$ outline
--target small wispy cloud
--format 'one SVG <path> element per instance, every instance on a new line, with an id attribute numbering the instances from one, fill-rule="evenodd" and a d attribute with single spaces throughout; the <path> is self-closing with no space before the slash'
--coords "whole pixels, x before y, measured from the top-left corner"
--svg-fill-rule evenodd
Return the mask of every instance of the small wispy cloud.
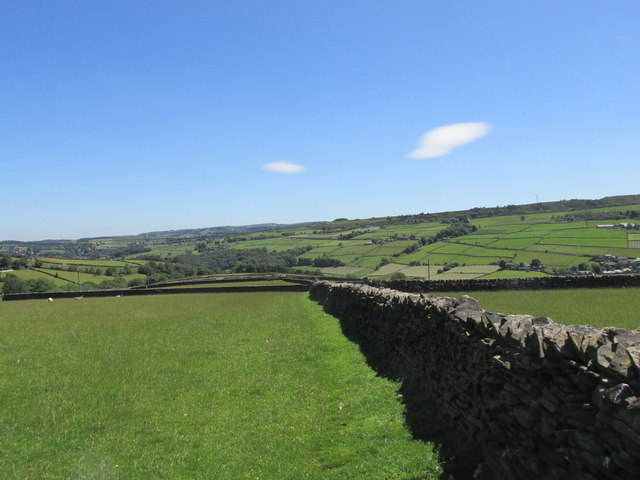
<path id="1" fill-rule="evenodd" d="M 300 173 L 306 170 L 306 167 L 292 163 L 288 162 L 271 162 L 273 163 L 268 163 L 262 166 L 262 169 L 278 173 L 293 174 Z"/>
<path id="2" fill-rule="evenodd" d="M 492 128 L 491 124 L 483 122 L 468 122 L 447 125 L 435 128 L 422 135 L 416 148 L 407 155 L 408 158 L 419 158 L 423 159 L 440 157 L 450 152 L 457 147 L 471 142 L 483 137 L 489 133 Z"/>

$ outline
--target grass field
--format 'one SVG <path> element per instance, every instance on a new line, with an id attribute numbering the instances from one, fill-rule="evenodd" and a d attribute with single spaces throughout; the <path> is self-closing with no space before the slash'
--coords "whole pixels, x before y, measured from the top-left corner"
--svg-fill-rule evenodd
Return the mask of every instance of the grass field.
<path id="1" fill-rule="evenodd" d="M 640 328 L 640 288 L 599 288 L 597 289 L 571 289 L 512 291 L 483 291 L 466 293 L 478 300 L 482 309 L 510 314 L 528 314 L 538 316 L 547 316 L 560 323 L 569 324 L 591 324 L 601 327 L 613 326 L 630 329 Z M 461 292 L 440 292 L 435 295 L 458 297 L 465 294 Z"/>
<path id="2" fill-rule="evenodd" d="M 372 277 L 388 276 L 394 273 L 399 272 L 410 278 L 415 278 L 437 280 L 471 279 L 481 277 L 497 270 L 499 267 L 495 265 L 473 265 L 459 266 L 443 272 L 443 265 L 435 264 L 429 265 L 411 266 L 400 264 L 390 263 L 368 275 Z"/>
<path id="3" fill-rule="evenodd" d="M 381 276 L 390 275 L 396 272 L 398 272 L 406 268 L 406 265 L 390 263 L 383 266 L 377 270 L 369 276 Z"/>
<path id="4" fill-rule="evenodd" d="M 0 302 L 0 405 L 0 479 L 343 479 L 436 479 L 443 470 L 431 444 L 414 440 L 404 425 L 402 407 L 397 397 L 397 384 L 377 376 L 367 365 L 357 346 L 344 339 L 336 319 L 327 315 L 303 293 L 269 293 L 154 296 L 74 300 Z"/>
<path id="5" fill-rule="evenodd" d="M 16 270 L 9 273 L 14 275 L 22 280 L 26 280 L 45 279 L 51 281 L 54 285 L 59 286 L 63 286 L 68 285 L 72 282 L 62 279 L 64 278 L 57 278 L 53 276 L 37 271 L 29 269 L 24 269 L 20 270 Z M 1 277 L 7 274 L 0 274 L 0 279 Z"/>
<path id="6" fill-rule="evenodd" d="M 98 267 L 124 267 L 128 265 L 133 265 L 133 263 L 124 261 L 112 260 L 95 260 L 73 259 L 65 259 L 45 257 L 37 257 L 43 262 L 58 265 L 76 265 Z"/>
<path id="7" fill-rule="evenodd" d="M 344 266 L 342 267 L 329 267 L 320 269 L 323 274 L 328 276 L 335 275 L 347 275 L 356 274 L 364 269 L 360 267 L 348 267 Z"/>
<path id="8" fill-rule="evenodd" d="M 502 270 L 479 277 L 483 279 L 498 278 L 519 278 L 542 277 L 546 277 L 551 276 L 543 272 L 533 271 Z"/>
<path id="9" fill-rule="evenodd" d="M 309 239 L 294 237 L 277 237 L 275 238 L 252 240 L 231 243 L 229 247 L 236 249 L 246 249 L 265 248 L 269 251 L 275 251 L 279 252 L 308 246 L 318 246 L 323 244 L 327 241 L 319 239 Z"/>
<path id="10" fill-rule="evenodd" d="M 37 271 L 47 273 L 47 278 L 54 279 L 56 275 L 61 279 L 66 280 L 70 282 L 77 283 L 79 278 L 81 283 L 90 282 L 95 283 L 99 283 L 106 280 L 111 280 L 114 278 L 109 276 L 101 275 L 95 275 L 82 272 L 78 273 L 79 272 L 63 271 L 41 268 Z"/>

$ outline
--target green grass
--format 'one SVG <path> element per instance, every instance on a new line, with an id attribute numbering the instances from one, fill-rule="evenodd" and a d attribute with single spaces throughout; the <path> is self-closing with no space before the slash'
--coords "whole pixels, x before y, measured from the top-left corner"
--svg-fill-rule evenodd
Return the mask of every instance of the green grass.
<path id="1" fill-rule="evenodd" d="M 505 270 L 501 270 L 482 276 L 481 279 L 502 278 L 518 278 L 541 277 L 551 276 L 543 272 L 533 271 L 527 271 Z"/>
<path id="2" fill-rule="evenodd" d="M 472 234 L 454 238 L 452 241 L 457 242 L 462 242 L 482 246 L 488 245 L 492 245 L 501 238 L 495 234 L 490 234 L 486 235 L 473 233 L 475 234 Z"/>
<path id="3" fill-rule="evenodd" d="M 230 243 L 230 247 L 236 249 L 246 249 L 265 248 L 269 251 L 274 251 L 278 252 L 309 246 L 317 246 L 326 242 L 321 239 L 309 239 L 293 237 L 278 237 L 273 238 L 254 240 Z"/>
<path id="4" fill-rule="evenodd" d="M 17 270 L 8 273 L 14 275 L 22 280 L 26 280 L 45 279 L 50 281 L 57 287 L 61 286 L 70 285 L 71 283 L 61 278 L 56 278 L 41 272 L 36 271 L 28 269 L 24 269 L 22 270 Z M 5 275 L 7 274 L 0 274 L 0 278 Z"/>
<path id="5" fill-rule="evenodd" d="M 360 235 L 354 238 L 361 239 L 389 239 L 395 235 L 408 237 L 412 235 L 418 238 L 423 237 L 428 237 L 436 235 L 439 231 L 445 228 L 445 225 L 437 222 L 427 222 L 429 223 L 409 224 L 405 224 L 389 225 L 371 232 Z"/>
<path id="6" fill-rule="evenodd" d="M 330 275 L 348 275 L 355 274 L 362 271 L 364 268 L 357 266 L 353 267 L 343 266 L 341 267 L 332 267 L 322 268 L 321 271 L 324 275 L 332 276 Z"/>
<path id="7" fill-rule="evenodd" d="M 528 238 L 507 238 L 495 239 L 495 241 L 491 242 L 490 245 L 493 248 L 516 249 L 525 249 L 537 243 L 541 240 L 541 237 L 532 237 Z"/>
<path id="8" fill-rule="evenodd" d="M 381 256 L 365 256 L 357 259 L 352 263 L 352 265 L 361 267 L 369 269 L 375 269 L 380 263 L 383 257 Z"/>
<path id="9" fill-rule="evenodd" d="M 378 276 L 383 276 L 390 275 L 396 272 L 398 272 L 408 267 L 407 265 L 391 263 L 385 265 L 373 272 L 373 273 L 369 275 L 373 277 Z"/>
<path id="10" fill-rule="evenodd" d="M 301 293 L 270 293 L 238 294 L 187 294 L 148 297 L 86 298 L 82 301 L 58 300 L 51 304 L 41 300 L 0 303 L 0 440 L 3 452 L 0 458 L 0 479 L 299 479 L 436 479 L 442 471 L 431 444 L 415 441 L 404 425 L 402 407 L 397 398 L 398 385 L 375 375 L 356 346 L 345 339 L 336 320 Z"/>
<path id="11" fill-rule="evenodd" d="M 615 212 L 629 210 L 640 210 L 640 205 L 636 204 L 629 204 L 629 205 L 609 207 L 602 207 L 600 208 L 590 209 L 590 211 L 597 212 Z"/>
<path id="12" fill-rule="evenodd" d="M 462 253 L 471 248 L 469 245 L 460 244 L 456 243 L 445 243 L 439 248 L 435 251 L 439 254 L 458 254 Z M 481 247 L 476 247 L 479 248 Z"/>
<path id="13" fill-rule="evenodd" d="M 462 255 L 468 256 L 483 257 L 494 257 L 511 258 L 514 256 L 515 252 L 512 250 L 496 248 L 490 248 L 479 246 L 471 246 L 459 253 Z M 442 250 L 441 249 L 436 252 L 441 254 Z"/>
<path id="14" fill-rule="evenodd" d="M 344 256 L 363 256 L 377 248 L 376 245 L 349 245 L 340 247 L 333 251 L 332 251 L 330 255 L 332 258 Z"/>
<path id="15" fill-rule="evenodd" d="M 604 239 L 626 239 L 627 234 L 625 230 L 619 229 L 593 228 L 594 227 L 586 228 L 582 227 L 580 228 L 560 229 L 552 230 L 553 225 L 545 225 L 549 231 L 546 236 L 547 237 L 585 238 L 593 239 L 597 238 Z"/>
<path id="16" fill-rule="evenodd" d="M 321 257 L 324 255 L 327 255 L 334 251 L 340 247 L 332 246 L 328 246 L 326 247 L 318 247 L 311 250 L 299 256 L 299 258 L 308 258 L 313 259 Z"/>
<path id="17" fill-rule="evenodd" d="M 406 266 L 400 271 L 408 277 L 423 278 L 434 278 L 437 274 L 438 269 L 442 269 L 442 265 L 432 265 L 428 266 Z"/>
<path id="18" fill-rule="evenodd" d="M 56 275 L 61 279 L 65 279 L 71 282 L 76 283 L 78 282 L 78 278 L 80 279 L 80 283 L 90 282 L 95 283 L 99 283 L 106 280 L 113 280 L 114 277 L 103 275 L 95 275 L 82 272 L 74 272 L 41 268 L 37 270 L 48 273 L 47 278 L 54 279 L 51 275 L 55 276 Z"/>
<path id="19" fill-rule="evenodd" d="M 42 261 L 46 263 L 54 264 L 59 265 L 80 265 L 84 266 L 101 267 L 124 267 L 128 265 L 132 265 L 132 263 L 123 261 L 113 260 L 95 260 L 73 259 L 64 259 L 44 257 L 37 257 Z"/>
<path id="20" fill-rule="evenodd" d="M 546 253 L 543 251 L 538 252 L 526 251 L 518 251 L 513 260 L 516 264 L 523 263 L 528 266 L 534 258 L 541 260 L 544 265 L 561 266 L 568 267 L 577 265 L 582 262 L 588 261 L 590 257 L 583 257 L 575 255 L 569 255 Z"/>
<path id="21" fill-rule="evenodd" d="M 433 265 L 436 264 L 442 265 L 456 261 L 459 255 L 451 254 L 453 255 L 441 254 L 437 253 L 428 254 L 419 260 L 422 263 L 429 263 Z"/>
<path id="22" fill-rule="evenodd" d="M 568 254 L 581 255 L 585 257 L 590 257 L 594 255 L 598 255 L 613 254 L 618 256 L 633 257 L 640 257 L 640 249 L 607 247 L 595 247 L 573 246 L 551 245 L 537 245 L 530 247 L 530 250 L 536 250 L 543 251 L 564 253 Z"/>
<path id="23" fill-rule="evenodd" d="M 340 255 L 340 256 L 331 254 L 331 258 L 339 259 L 347 266 L 358 266 L 354 264 L 358 259 L 362 258 L 361 256 L 357 255 Z"/>
<path id="24" fill-rule="evenodd" d="M 135 279 L 145 279 L 146 281 L 147 276 L 143 274 L 133 273 L 135 274 L 125 275 L 121 276 L 120 279 L 121 278 L 128 282 L 129 281 Z"/>
<path id="25" fill-rule="evenodd" d="M 496 265 L 485 265 L 480 264 L 476 265 L 461 266 L 455 267 L 449 270 L 449 272 L 454 273 L 463 273 L 467 274 L 471 273 L 484 274 L 482 275 L 489 273 L 494 272 L 500 268 Z"/>
<path id="26" fill-rule="evenodd" d="M 640 327 L 640 288 L 606 288 L 586 289 L 572 289 L 509 291 L 490 291 L 468 292 L 466 294 L 478 299 L 481 307 L 487 310 L 511 314 L 526 314 L 549 317 L 557 322 L 567 324 L 591 324 L 601 327 L 613 326 L 622 328 L 635 329 Z M 465 293 L 459 292 L 441 292 L 436 295 L 459 297 Z"/>

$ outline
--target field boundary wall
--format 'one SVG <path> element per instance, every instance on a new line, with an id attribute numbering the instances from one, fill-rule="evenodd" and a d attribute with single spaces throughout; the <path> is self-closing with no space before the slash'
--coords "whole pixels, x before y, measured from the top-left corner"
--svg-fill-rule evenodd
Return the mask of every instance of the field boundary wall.
<path id="1" fill-rule="evenodd" d="M 77 283 L 73 281 L 63 277 L 57 276 L 56 275 L 49 272 L 44 271 L 40 269 L 32 267 L 29 267 L 29 271 L 30 270 L 59 279 L 67 282 L 72 284 L 76 284 Z"/>
<path id="2" fill-rule="evenodd" d="M 611 288 L 640 287 L 640 275 L 636 274 L 626 275 L 585 275 L 518 278 L 472 279 L 456 280 L 385 280 L 365 279 L 366 284 L 373 286 L 390 288 L 407 292 L 421 293 L 443 291 L 466 291 L 508 290 L 552 289 L 571 288 Z"/>
<path id="3" fill-rule="evenodd" d="M 309 286 L 301 284 L 297 285 L 292 285 L 239 286 L 217 287 L 196 287 L 190 288 L 186 287 L 182 288 L 178 287 L 174 288 L 122 289 L 57 292 L 44 292 L 16 293 L 4 294 L 3 301 L 9 301 L 39 299 L 49 299 L 91 297 L 135 296 L 146 295 L 187 293 L 236 293 L 241 292 L 245 293 L 252 292 L 300 292 L 309 290 Z"/>
<path id="4" fill-rule="evenodd" d="M 227 283 L 276 280 L 281 280 L 288 281 L 293 283 L 308 284 L 312 281 L 310 277 L 292 275 L 274 274 L 263 274 L 259 275 L 238 276 L 234 277 L 193 277 L 188 279 L 171 280 L 148 285 L 151 287 L 179 286 L 218 283 L 222 284 Z M 130 287 L 133 289 L 143 289 L 147 287 L 141 286 Z"/>
<path id="5" fill-rule="evenodd" d="M 371 286 L 319 281 L 311 286 L 311 296 L 342 322 L 344 328 L 357 332 L 370 347 L 374 347 L 376 357 L 384 359 L 394 376 L 419 387 L 421 394 L 435 404 L 448 425 L 459 430 L 482 446 L 486 463 L 498 479 L 612 479 L 637 480 L 640 475 L 640 332 L 613 328 L 598 329 L 591 326 L 565 326 L 543 317 L 497 314 L 480 309 L 473 298 L 465 296 L 458 299 L 415 294 Z"/>

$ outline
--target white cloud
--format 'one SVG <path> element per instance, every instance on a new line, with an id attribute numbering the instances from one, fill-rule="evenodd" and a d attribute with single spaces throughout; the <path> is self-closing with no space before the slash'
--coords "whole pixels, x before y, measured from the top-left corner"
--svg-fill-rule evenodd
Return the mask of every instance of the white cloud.
<path id="1" fill-rule="evenodd" d="M 273 163 L 268 163 L 262 166 L 262 169 L 274 172 L 279 173 L 291 174 L 300 173 L 306 170 L 306 167 L 288 162 L 271 162 Z"/>
<path id="2" fill-rule="evenodd" d="M 455 148 L 483 137 L 489 133 L 492 127 L 489 123 L 481 122 L 470 122 L 466 123 L 459 123 L 447 125 L 435 128 L 422 135 L 416 148 L 408 154 L 408 158 L 436 158 L 445 155 Z"/>

